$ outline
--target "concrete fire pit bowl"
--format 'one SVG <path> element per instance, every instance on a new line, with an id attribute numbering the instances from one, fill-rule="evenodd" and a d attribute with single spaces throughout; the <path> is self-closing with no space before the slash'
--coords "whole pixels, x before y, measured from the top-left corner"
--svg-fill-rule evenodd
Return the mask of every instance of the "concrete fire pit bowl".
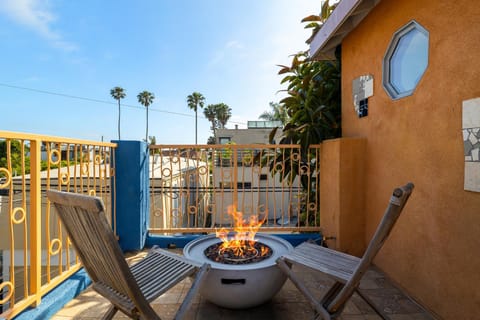
<path id="1" fill-rule="evenodd" d="M 187 244 L 183 251 L 184 255 L 188 258 L 201 263 L 207 262 L 211 264 L 211 270 L 205 280 L 201 289 L 201 295 L 209 301 L 219 306 L 234 309 L 239 309 L 248 308 L 260 305 L 270 300 L 282 287 L 286 280 L 286 276 L 283 273 L 276 265 L 275 260 L 293 248 L 289 242 L 279 237 L 262 234 L 256 234 L 255 240 L 269 247 L 272 251 L 272 255 L 262 261 L 243 264 L 227 264 L 215 262 L 209 259 L 204 253 L 206 249 L 215 244 L 222 241 L 214 235 L 210 235 L 199 238 Z"/>

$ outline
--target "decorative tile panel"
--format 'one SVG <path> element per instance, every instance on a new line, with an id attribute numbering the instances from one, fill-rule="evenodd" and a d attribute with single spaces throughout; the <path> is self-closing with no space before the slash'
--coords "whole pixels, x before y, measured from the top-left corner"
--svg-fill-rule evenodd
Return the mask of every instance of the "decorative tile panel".
<path id="1" fill-rule="evenodd" d="M 480 192 L 480 98 L 477 98 L 469 100 L 463 101 L 463 113 L 462 118 L 463 138 L 465 162 L 464 190 Z"/>

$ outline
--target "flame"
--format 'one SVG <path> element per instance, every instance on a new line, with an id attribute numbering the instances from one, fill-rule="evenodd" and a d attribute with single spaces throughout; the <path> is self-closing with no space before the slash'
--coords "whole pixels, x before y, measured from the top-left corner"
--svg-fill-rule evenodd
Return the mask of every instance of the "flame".
<path id="1" fill-rule="evenodd" d="M 220 251 L 230 250 L 236 257 L 243 257 L 250 251 L 257 251 L 254 247 L 256 241 L 255 236 L 265 220 L 259 221 L 257 216 L 251 216 L 248 220 L 244 219 L 242 212 L 236 210 L 235 206 L 232 205 L 228 207 L 228 214 L 233 218 L 234 232 L 230 234 L 226 227 L 216 231 L 216 236 L 222 240 L 222 244 L 220 247 Z M 268 250 L 268 249 L 262 247 L 261 252 L 257 253 L 264 256 Z"/>

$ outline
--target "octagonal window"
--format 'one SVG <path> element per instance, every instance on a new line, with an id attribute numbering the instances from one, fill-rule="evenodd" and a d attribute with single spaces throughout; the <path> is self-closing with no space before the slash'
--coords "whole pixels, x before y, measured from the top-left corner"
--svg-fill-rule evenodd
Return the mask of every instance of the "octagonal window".
<path id="1" fill-rule="evenodd" d="M 428 50 L 429 36 L 428 31 L 415 21 L 412 21 L 395 33 L 389 46 L 386 53 L 383 64 L 383 85 L 390 97 L 394 99 L 398 99 L 412 94 L 425 71 L 428 65 Z"/>

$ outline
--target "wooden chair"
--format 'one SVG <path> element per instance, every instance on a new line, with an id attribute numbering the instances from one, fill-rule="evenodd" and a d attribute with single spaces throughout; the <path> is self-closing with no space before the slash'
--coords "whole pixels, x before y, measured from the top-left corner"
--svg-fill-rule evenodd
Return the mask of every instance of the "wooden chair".
<path id="1" fill-rule="evenodd" d="M 129 268 L 123 253 L 112 230 L 105 217 L 105 208 L 102 200 L 96 197 L 59 191 L 47 190 L 47 197 L 55 207 L 58 214 L 84 266 L 92 281 L 92 288 L 110 301 L 112 305 L 102 319 L 111 319 L 119 310 L 133 319 L 160 319 L 149 303 L 155 299 L 182 280 L 189 276 L 196 276 L 191 288 L 177 312 L 175 319 L 182 319 L 192 302 L 193 297 L 198 291 L 210 267 L 208 264 L 199 265 L 180 256 L 159 248 L 154 248 L 150 250 L 144 259 Z"/>
<path id="2" fill-rule="evenodd" d="M 341 313 L 346 303 L 356 290 L 371 306 L 370 301 L 357 290 L 360 281 L 388 236 L 408 199 L 414 187 L 411 182 L 403 186 L 395 189 L 382 219 L 362 258 L 357 257 L 323 247 L 316 244 L 306 242 L 301 244 L 278 259 L 277 263 L 280 268 L 296 286 L 299 290 L 309 301 L 312 305 L 317 315 L 316 319 L 323 319 L 327 320 L 337 318 Z M 297 264 L 302 265 L 322 273 L 334 279 L 336 281 L 319 302 L 299 278 L 291 269 L 291 264 Z M 384 317 L 383 314 L 374 308 L 380 316 Z"/>

